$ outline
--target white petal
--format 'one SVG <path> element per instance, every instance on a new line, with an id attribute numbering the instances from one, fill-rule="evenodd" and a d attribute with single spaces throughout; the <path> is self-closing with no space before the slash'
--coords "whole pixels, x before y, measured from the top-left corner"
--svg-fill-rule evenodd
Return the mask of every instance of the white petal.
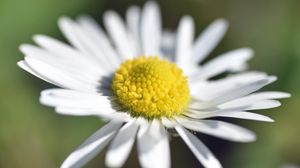
<path id="1" fill-rule="evenodd" d="M 104 58 L 107 59 L 112 67 L 118 67 L 121 62 L 120 58 L 117 54 L 115 50 L 112 46 L 108 38 L 104 32 L 101 28 L 97 23 L 97 22 L 90 17 L 86 16 L 82 16 L 78 18 L 78 20 L 79 24 L 86 30 L 85 32 L 89 34 L 89 37 L 92 37 L 94 41 L 94 43 L 98 45 L 98 47 L 102 50 L 103 54 L 98 56 L 106 57 Z"/>
<path id="2" fill-rule="evenodd" d="M 161 121 L 162 123 L 165 127 L 171 129 L 169 128 L 173 128 L 178 124 L 176 123 L 172 120 L 168 118 L 162 118 Z"/>
<path id="3" fill-rule="evenodd" d="M 192 51 L 192 47 L 194 35 L 194 24 L 193 20 L 191 16 L 184 16 L 180 21 L 178 28 L 177 34 L 176 47 L 176 62 L 177 64 L 185 73 L 186 74 L 190 73 L 191 65 L 195 65 L 191 63 Z"/>
<path id="4" fill-rule="evenodd" d="M 204 112 L 194 111 L 193 113 L 189 113 L 185 115 L 189 116 L 193 118 L 202 119 L 214 117 L 226 117 L 243 119 L 261 121 L 268 122 L 272 122 L 274 121 L 270 118 L 266 116 L 259 114 L 249 112 L 241 111 L 225 111 L 219 110 L 221 111 L 211 112 Z"/>
<path id="5" fill-rule="evenodd" d="M 18 62 L 18 66 L 19 66 L 26 71 L 39 78 L 47 82 L 60 87 L 73 88 L 75 89 L 78 87 L 72 84 L 74 83 L 70 84 L 70 83 L 66 81 L 62 81 L 60 80 L 64 80 L 64 78 L 59 78 L 61 79 L 55 78 L 60 76 L 55 76 L 53 77 L 52 75 L 48 76 L 44 74 L 44 70 L 41 70 L 37 68 L 35 69 L 31 67 L 32 66 L 33 63 L 32 62 L 35 64 L 36 61 L 33 59 L 30 61 L 31 65 L 31 66 L 29 65 L 28 64 L 26 61 L 20 61 Z M 64 76 L 64 74 L 62 73 L 59 74 L 62 76 Z M 26 58 L 28 62 L 29 59 L 30 58 Z M 95 90 L 93 89 L 86 89 L 89 90 Z M 83 89 L 85 88 L 77 88 L 79 89 Z M 75 83 L 76 84 L 78 81 L 75 82 Z M 35 66 L 37 65 L 33 65 Z M 67 78 L 69 78 L 68 76 Z"/>
<path id="6" fill-rule="evenodd" d="M 240 97 L 245 96 L 260 89 L 265 86 L 276 80 L 276 79 L 277 78 L 272 76 L 267 78 L 239 86 L 236 88 L 225 90 L 224 91 L 217 94 L 210 98 L 210 100 L 200 101 L 197 103 L 190 105 L 193 106 L 197 109 L 201 109 L 210 108 L 220 104 L 222 104 Z"/>
<path id="7" fill-rule="evenodd" d="M 122 127 L 112 142 L 106 154 L 106 156 L 105 163 L 106 161 L 106 166 L 111 167 L 122 167 L 129 155 L 135 140 L 136 133 L 138 128 L 138 126 L 135 120 L 132 120 Z"/>
<path id="8" fill-rule="evenodd" d="M 138 147 L 138 155 L 140 163 L 142 167 L 149 167 L 162 168 L 166 168 L 170 167 L 170 154 L 169 143 L 167 133 L 165 129 L 159 122 L 155 120 L 151 123 L 150 127 L 144 126 L 141 127 L 138 133 L 138 139 L 137 143 Z"/>
<path id="9" fill-rule="evenodd" d="M 105 101 L 105 103 L 106 103 L 110 102 L 108 101 L 109 97 L 107 96 L 103 96 L 98 93 L 92 93 L 77 91 L 65 89 L 47 89 L 41 92 L 41 96 L 52 96 L 64 98 L 76 99 L 80 99 L 91 98 L 97 99 L 96 101 Z M 100 98 L 102 98 L 103 99 L 98 99 Z"/>
<path id="10" fill-rule="evenodd" d="M 210 120 L 196 120 L 185 118 L 180 118 L 176 120 L 185 127 L 192 130 L 210 135 L 218 137 L 224 139 L 232 141 L 241 142 L 250 142 L 255 141 L 256 137 L 254 133 L 251 131 L 236 125 L 228 123 L 222 121 Z"/>
<path id="11" fill-rule="evenodd" d="M 116 113 L 109 113 L 110 109 L 107 109 L 107 111 L 104 109 L 103 108 L 100 110 L 93 109 L 81 107 L 74 107 L 66 106 L 68 107 L 60 106 L 56 106 L 55 109 L 56 113 L 63 115 L 80 116 L 97 116 L 107 118 L 112 118 L 112 115 Z M 46 104 L 44 103 L 43 103 L 44 105 Z"/>
<path id="12" fill-rule="evenodd" d="M 219 19 L 215 21 L 204 30 L 203 33 L 198 36 L 195 42 L 193 49 L 193 62 L 197 63 L 201 61 L 208 56 L 215 47 L 216 47 L 223 37 L 226 31 L 227 31 L 228 25 L 227 21 L 223 19 Z"/>
<path id="13" fill-rule="evenodd" d="M 94 108 L 96 109 L 101 107 L 104 108 L 111 108 L 112 106 L 111 101 L 109 96 L 101 96 L 100 94 L 94 93 L 88 93 L 71 90 L 61 89 L 48 89 L 41 92 L 41 96 L 40 99 L 41 103 L 42 103 L 49 106 L 60 106 L 69 107 L 67 106 L 76 107 L 89 107 Z"/>
<path id="14" fill-rule="evenodd" d="M 261 92 L 257 93 L 254 93 L 244 97 L 238 99 L 232 100 L 234 101 L 227 102 L 219 106 L 219 107 L 223 109 L 236 107 L 237 106 L 244 106 L 253 104 L 263 100 L 274 99 L 286 98 L 290 97 L 290 94 L 282 92 Z"/>
<path id="15" fill-rule="evenodd" d="M 66 57 L 69 58 L 73 57 L 77 57 L 80 53 L 79 53 L 74 49 L 66 44 L 58 40 L 48 36 L 42 35 L 35 35 L 33 38 L 34 41 L 40 46 L 47 50 L 52 52 L 53 53 L 62 57 Z"/>
<path id="16" fill-rule="evenodd" d="M 253 52 L 251 49 L 247 48 L 243 48 L 235 50 L 234 50 L 221 55 L 210 61 L 202 66 L 199 70 L 195 72 L 195 78 L 198 80 L 208 79 L 219 74 L 229 71 L 234 71 L 239 70 L 241 66 L 246 64 L 246 60 L 247 61 L 253 56 Z"/>
<path id="17" fill-rule="evenodd" d="M 157 56 L 155 55 L 160 55 L 160 51 L 161 31 L 161 19 L 159 7 L 156 3 L 152 1 L 148 1 L 145 5 L 142 13 L 141 26 L 141 37 L 143 49 L 143 54 L 147 56 L 152 55 Z"/>
<path id="18" fill-rule="evenodd" d="M 202 100 L 210 99 L 208 98 L 212 96 L 210 95 L 216 95 L 228 90 L 239 87 L 239 86 L 267 78 L 269 76 L 265 73 L 263 72 L 259 72 L 252 71 L 248 72 L 245 72 L 227 76 L 227 77 L 217 80 L 210 81 L 202 80 L 204 81 L 199 80 L 197 81 L 189 80 L 190 90 L 192 96 Z"/>
<path id="19" fill-rule="evenodd" d="M 180 136 L 196 157 L 201 163 L 205 168 L 220 168 L 222 167 L 220 163 L 206 146 L 194 135 L 185 129 L 180 126 L 176 126 L 175 128 L 178 133 Z"/>
<path id="20" fill-rule="evenodd" d="M 96 116 L 100 118 L 105 121 L 115 120 L 118 121 L 123 122 L 127 122 L 131 120 L 133 118 L 127 113 L 122 111 L 111 113 L 109 108 L 106 112 L 103 108 L 98 110 L 94 109 L 84 108 L 64 107 L 58 106 L 60 107 L 56 107 L 55 110 L 58 114 L 64 115 L 79 116 Z"/>
<path id="21" fill-rule="evenodd" d="M 26 55 L 32 56 L 36 58 L 41 57 L 52 57 L 52 58 L 60 61 L 69 66 L 73 66 L 87 73 L 95 74 L 106 72 L 101 66 L 88 56 L 74 49 L 68 45 L 54 38 L 43 35 L 35 35 L 33 39 L 36 43 L 44 49 L 45 50 L 39 49 L 38 51 L 37 47 L 33 48 L 32 46 L 28 45 L 22 45 L 20 46 L 20 50 Z M 44 55 L 46 56 L 41 56 Z"/>
<path id="22" fill-rule="evenodd" d="M 227 117 L 243 119 L 252 120 L 268 122 L 274 122 L 274 120 L 266 116 L 259 114 L 249 112 L 245 112 L 243 111 L 241 112 L 223 112 L 216 115 L 216 116 L 223 117 Z"/>
<path id="23" fill-rule="evenodd" d="M 217 106 L 217 109 L 220 109 L 228 111 L 242 110 L 244 111 L 253 110 L 257 110 L 268 109 L 275 108 L 281 106 L 281 103 L 279 101 L 275 100 L 259 100 L 261 101 L 253 102 L 249 102 L 249 104 L 231 104 L 230 106 L 225 103 L 223 103 L 227 105 L 225 106 L 223 106 L 223 104 Z"/>
<path id="24" fill-rule="evenodd" d="M 124 60 L 135 57 L 136 55 L 132 41 L 128 35 L 128 32 L 126 28 L 124 23 L 121 18 L 116 12 L 112 11 L 109 11 L 104 14 L 104 24 L 108 32 L 116 47 L 120 57 Z"/>
<path id="25" fill-rule="evenodd" d="M 78 29 L 74 22 L 69 18 L 67 17 L 61 17 L 58 22 L 60 28 L 63 33 L 70 43 L 77 48 L 82 51 L 86 53 L 88 53 L 90 52 L 86 50 L 86 48 L 78 35 Z"/>
<path id="26" fill-rule="evenodd" d="M 128 26 L 128 28 L 132 37 L 134 40 L 134 47 L 135 45 L 137 55 L 140 55 L 142 50 L 141 42 L 140 37 L 140 27 L 141 11 L 139 7 L 135 6 L 130 6 L 132 7 L 129 7 L 126 13 L 126 18 Z"/>
<path id="27" fill-rule="evenodd" d="M 35 72 L 37 72 L 42 78 L 46 79 L 52 83 L 57 83 L 58 86 L 65 88 L 71 89 L 84 91 L 91 92 L 95 92 L 98 90 L 97 87 L 90 84 L 85 83 L 75 79 L 73 77 L 69 76 L 62 71 L 58 70 L 55 68 L 49 65 L 37 60 L 33 59 L 34 58 L 25 57 L 26 64 Z"/>
<path id="28" fill-rule="evenodd" d="M 282 92 L 274 92 L 268 91 L 270 92 L 262 92 L 254 93 L 244 97 L 227 102 L 218 106 L 219 108 L 224 109 L 231 109 L 250 110 L 254 110 L 265 109 L 274 108 L 279 106 L 282 104 L 278 101 L 274 100 L 268 100 L 271 99 L 275 99 L 286 98 L 290 97 L 290 94 Z"/>
<path id="29" fill-rule="evenodd" d="M 227 111 L 235 111 L 239 110 L 242 111 L 257 110 L 268 109 L 275 108 L 281 106 L 281 104 L 279 101 L 275 100 L 259 100 L 261 101 L 253 102 L 249 102 L 249 104 L 233 104 L 229 106 L 228 104 L 228 107 L 226 102 L 226 106 L 223 106 L 223 104 L 217 106 L 217 107 L 210 109 L 193 109 L 192 104 L 191 108 L 192 110 L 203 111 L 208 111 L 210 112 L 214 110 Z"/>
<path id="30" fill-rule="evenodd" d="M 107 60 L 103 56 L 104 54 L 101 49 L 97 45 L 94 39 L 95 37 L 90 35 L 89 30 L 87 30 L 83 27 L 74 21 L 69 18 L 65 17 L 63 17 L 59 19 L 59 26 L 62 31 L 71 44 L 74 46 L 88 57 L 93 60 L 97 62 L 101 67 L 105 67 L 108 71 L 112 67 L 107 65 Z"/>
<path id="31" fill-rule="evenodd" d="M 246 71 L 248 72 L 237 73 L 239 74 L 230 75 L 225 78 L 224 78 L 214 81 L 211 82 L 215 84 L 215 85 L 224 86 L 224 85 L 229 86 L 235 86 L 243 84 L 252 82 L 263 79 L 268 76 L 265 72 L 251 71 Z"/>
<path id="32" fill-rule="evenodd" d="M 84 83 L 93 85 L 97 87 L 101 78 L 104 74 L 105 72 L 100 69 L 94 68 L 95 66 L 89 64 L 85 64 L 85 62 L 84 61 L 80 63 L 75 59 L 73 58 L 65 59 L 67 58 L 59 58 L 53 54 L 45 50 L 32 45 L 31 45 L 24 44 L 20 46 L 20 50 L 28 57 L 35 60 L 42 62 L 42 63 L 52 67 L 58 71 L 60 71 L 74 79 L 78 81 L 80 81 Z M 29 58 L 25 58 L 26 61 Z M 89 68 L 86 67 L 91 67 Z"/>
<path id="33" fill-rule="evenodd" d="M 102 96 L 98 94 L 86 93 L 71 90 L 59 89 L 50 89 L 42 91 L 40 99 L 41 104 L 48 106 L 55 107 L 56 107 L 57 112 L 60 113 L 71 115 L 102 115 L 100 114 L 107 115 L 116 112 L 116 111 L 113 107 L 110 97 L 106 96 Z M 71 111 L 66 111 L 66 110 L 70 110 Z"/>
<path id="34" fill-rule="evenodd" d="M 275 100 L 261 100 L 263 101 L 256 102 L 243 108 L 243 110 L 257 110 L 268 109 L 277 107 L 281 106 L 281 103 L 279 101 Z"/>
<path id="35" fill-rule="evenodd" d="M 19 61 L 17 64 L 19 67 L 35 76 L 45 81 L 54 85 L 60 86 L 59 85 L 59 84 L 49 80 L 41 76 L 36 72 L 30 68 L 31 67 L 27 65 L 26 61 Z"/>
<path id="36" fill-rule="evenodd" d="M 258 100 L 265 99 L 275 99 L 288 98 L 292 96 L 288 93 L 275 91 L 268 91 L 264 92 L 254 93 L 248 96 L 249 99 L 251 96 L 251 99 L 260 99 Z"/>
<path id="37" fill-rule="evenodd" d="M 100 129 L 96 132 L 90 137 L 81 145 L 73 152 L 71 153 L 61 166 L 61 168 L 77 168 L 81 167 L 89 161 L 103 149 L 108 143 L 112 138 L 113 136 L 120 127 L 122 123 L 117 123 L 113 121 Z"/>
<path id="38" fill-rule="evenodd" d="M 104 57 L 100 57 L 104 54 L 103 53 L 96 45 L 91 39 L 93 39 L 93 36 L 92 38 L 88 36 L 86 31 L 79 25 L 77 23 L 66 17 L 61 17 L 59 20 L 59 26 L 61 30 L 72 45 L 74 46 L 83 53 L 84 53 L 99 64 L 106 69 L 110 69 L 111 67 L 106 64 L 105 61 Z"/>
<path id="39" fill-rule="evenodd" d="M 90 35 L 89 31 L 84 29 L 82 26 L 75 22 L 73 23 L 76 29 L 77 29 L 78 35 L 77 35 L 80 40 L 84 45 L 81 46 L 85 48 L 83 49 L 85 50 L 81 49 L 82 52 L 91 57 L 92 57 L 95 62 L 97 62 L 100 67 L 104 67 L 102 68 L 108 71 L 106 72 L 112 72 L 117 68 L 116 65 L 111 64 L 111 63 L 105 56 L 105 54 L 96 42 L 95 37 L 92 35 Z"/>

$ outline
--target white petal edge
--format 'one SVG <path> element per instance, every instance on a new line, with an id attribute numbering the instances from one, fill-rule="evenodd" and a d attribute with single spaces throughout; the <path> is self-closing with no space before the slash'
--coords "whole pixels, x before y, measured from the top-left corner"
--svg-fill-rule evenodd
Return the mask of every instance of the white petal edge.
<path id="1" fill-rule="evenodd" d="M 180 124 L 189 129 L 206 134 L 213 136 L 231 141 L 240 142 L 252 142 L 256 140 L 256 138 L 255 133 L 249 130 L 239 126 L 225 122 L 221 121 L 213 120 L 198 120 L 186 118 L 179 118 L 177 119 L 176 119 Z"/>
<path id="2" fill-rule="evenodd" d="M 116 12 L 112 11 L 106 11 L 103 19 L 105 27 L 107 31 L 115 45 L 120 57 L 124 60 L 132 58 L 134 58 L 136 55 L 134 48 L 132 38 L 131 40 L 129 34 L 128 36 L 128 31 L 125 26 L 125 24 L 121 18 Z"/>
<path id="3" fill-rule="evenodd" d="M 193 76 L 195 76 L 191 79 L 195 80 L 199 80 L 208 79 L 215 76 L 228 71 L 233 72 L 243 70 L 241 67 L 245 67 L 246 63 L 253 55 L 253 50 L 249 48 L 238 48 L 240 49 L 233 50 L 225 53 L 219 56 L 205 64 L 197 70 Z"/>
<path id="4" fill-rule="evenodd" d="M 116 68 L 120 65 L 121 61 L 120 58 L 113 47 L 112 46 L 106 34 L 105 33 L 95 20 L 88 16 L 81 16 L 77 19 L 78 21 L 78 22 L 86 31 L 90 36 L 91 37 L 93 37 L 95 44 L 99 45 L 99 48 L 103 51 L 105 58 L 109 61 L 112 66 L 112 67 Z"/>
<path id="5" fill-rule="evenodd" d="M 85 53 L 89 53 L 89 52 L 84 45 L 85 45 L 81 38 L 78 35 L 79 31 L 78 30 L 77 24 L 72 20 L 68 17 L 60 17 L 58 23 L 59 27 L 64 35 L 73 46 Z"/>
<path id="6" fill-rule="evenodd" d="M 204 80 L 194 81 L 189 80 L 190 90 L 192 96 L 199 97 L 200 100 L 208 100 L 212 96 L 231 89 L 236 88 L 241 85 L 247 84 L 253 82 L 267 78 L 268 76 L 267 74 L 263 72 L 249 71 L 248 72 L 244 72 L 232 75 L 230 75 L 227 77 L 217 80 L 208 81 Z"/>
<path id="7" fill-rule="evenodd" d="M 248 112 L 242 111 L 226 111 L 208 112 L 203 112 L 195 111 L 192 113 L 187 113 L 186 115 L 193 118 L 202 119 L 214 117 L 226 117 L 242 119 L 259 121 L 268 122 L 273 122 L 275 121 L 266 116 L 260 114 Z"/>
<path id="8" fill-rule="evenodd" d="M 80 25 L 78 23 L 67 17 L 61 17 L 58 22 L 59 26 L 59 27 L 65 36 L 71 44 L 88 57 L 93 60 L 97 63 L 102 67 L 105 67 L 106 70 L 110 69 L 111 67 L 107 65 L 108 64 L 104 62 L 107 60 L 103 57 L 100 57 L 104 54 L 103 53 L 98 46 L 97 47 L 93 41 L 94 37 L 90 37 L 87 31 Z"/>
<path id="9" fill-rule="evenodd" d="M 153 120 L 150 126 L 145 125 L 141 127 L 139 131 L 137 136 L 138 138 L 137 142 L 138 148 L 138 156 L 141 166 L 142 167 L 146 167 L 165 168 L 169 168 L 170 166 L 170 153 L 168 136 L 166 131 L 164 127 L 157 120 Z"/>
<path id="10" fill-rule="evenodd" d="M 86 73 L 95 75 L 102 76 L 102 74 L 108 72 L 101 66 L 99 66 L 99 62 L 95 62 L 94 59 L 90 59 L 87 55 L 75 49 L 61 41 L 45 35 L 34 35 L 33 40 L 42 48 L 38 50 L 35 46 L 35 48 L 31 45 L 21 44 L 20 49 L 25 55 L 35 57 L 36 59 L 40 57 L 46 57 L 46 58 L 50 56 L 52 59 L 56 59 L 56 62 L 59 58 L 59 61 L 67 65 L 80 69 Z"/>
<path id="11" fill-rule="evenodd" d="M 262 100 L 264 101 L 260 101 L 250 105 L 250 106 L 244 108 L 243 110 L 259 110 L 268 109 L 275 108 L 281 106 L 281 103 L 279 101 L 275 100 Z"/>
<path id="12" fill-rule="evenodd" d="M 185 129 L 178 125 L 175 128 L 178 133 L 183 140 L 193 153 L 200 162 L 205 168 L 222 168 L 222 166 L 220 163 L 207 147 L 194 135 Z"/>
<path id="13" fill-rule="evenodd" d="M 231 108 L 236 106 L 249 105 L 260 101 L 263 100 L 275 99 L 288 98 L 291 96 L 289 93 L 281 92 L 269 91 L 267 92 L 260 92 L 254 93 L 244 97 L 242 97 L 238 99 L 232 100 L 234 101 L 227 102 L 219 106 L 219 107 L 223 109 L 227 108 Z"/>
<path id="14" fill-rule="evenodd" d="M 105 121 L 109 121 L 114 120 L 122 122 L 127 122 L 131 120 L 132 118 L 129 114 L 123 111 L 118 112 L 114 113 L 107 113 L 107 111 L 82 108 L 63 107 L 56 107 L 55 109 L 56 113 L 61 114 L 59 115 L 63 115 L 82 116 L 95 116 Z"/>
<path id="15" fill-rule="evenodd" d="M 93 115 L 100 116 L 106 116 L 117 112 L 112 106 L 111 98 L 107 96 L 102 96 L 98 94 L 94 93 L 88 93 L 71 90 L 61 89 L 48 89 L 41 92 L 40 100 L 41 104 L 48 106 L 55 107 L 55 109 L 57 113 L 66 115 L 85 116 Z"/>
<path id="16" fill-rule="evenodd" d="M 58 70 L 55 68 L 45 63 L 35 59 L 29 57 L 25 57 L 25 61 L 27 66 L 33 71 L 29 71 L 31 72 L 35 72 L 35 76 L 41 77 L 41 79 L 46 79 L 46 81 L 49 81 L 54 84 L 60 87 L 89 92 L 97 92 L 97 87 L 77 80 L 70 76 L 69 76 L 62 71 Z"/>
<path id="17" fill-rule="evenodd" d="M 244 104 L 233 104 L 230 106 L 222 106 L 222 104 L 217 107 L 219 109 L 228 111 L 241 110 L 245 111 L 252 110 L 257 110 L 268 109 L 275 108 L 281 106 L 281 103 L 277 100 L 262 100 L 253 103 L 249 102 L 250 103 L 246 105 Z"/>
<path id="18" fill-rule="evenodd" d="M 19 67 L 33 75 L 51 84 L 59 86 L 61 85 L 57 83 L 49 80 L 41 76 L 29 67 L 25 61 L 19 61 L 17 64 Z"/>
<path id="19" fill-rule="evenodd" d="M 73 152 L 68 156 L 61 166 L 61 168 L 77 168 L 81 167 L 89 161 L 99 153 L 108 143 L 113 137 L 122 124 L 123 123 L 117 122 L 111 121 L 111 122 L 107 124 L 96 132 L 91 136 Z"/>
<path id="20" fill-rule="evenodd" d="M 215 95 L 210 100 L 200 101 L 194 104 L 189 105 L 192 106 L 196 107 L 196 109 L 202 109 L 211 108 L 216 106 L 238 98 L 241 97 L 245 96 L 260 89 L 265 86 L 275 81 L 277 78 L 273 76 L 269 76 L 269 77 L 246 84 L 241 85 L 236 88 L 231 88 L 233 89 L 226 90 Z"/>
<path id="21" fill-rule="evenodd" d="M 185 16 L 181 18 L 178 28 L 177 32 L 176 47 L 176 62 L 179 67 L 183 70 L 185 74 L 189 74 L 192 70 L 193 67 L 190 67 L 195 64 L 191 64 L 192 51 L 192 47 L 194 36 L 194 24 L 193 20 L 191 16 Z"/>
<path id="22" fill-rule="evenodd" d="M 142 48 L 140 36 L 140 25 L 141 13 L 141 9 L 137 6 L 132 6 L 128 8 L 126 12 L 126 19 L 129 32 L 132 37 L 134 41 L 134 45 L 136 50 L 137 55 L 141 55 L 142 53 Z"/>
<path id="23" fill-rule="evenodd" d="M 129 155 L 133 145 L 136 137 L 136 133 L 138 129 L 138 126 L 134 118 L 133 120 L 125 124 L 119 131 L 110 145 L 108 151 L 107 151 L 105 160 L 106 166 L 111 167 L 122 167 L 126 161 Z"/>
<path id="24" fill-rule="evenodd" d="M 22 44 L 19 48 L 20 48 L 21 52 L 25 54 L 25 60 L 28 58 L 36 60 L 54 68 L 58 71 L 61 71 L 67 75 L 79 81 L 83 82 L 87 84 L 98 85 L 100 80 L 103 75 L 108 73 L 106 73 L 102 69 L 98 69 L 99 65 L 97 65 L 91 64 L 86 61 L 89 59 L 82 60 L 82 58 L 79 58 L 75 56 L 77 55 L 71 55 L 75 57 L 72 58 L 72 57 L 67 58 L 66 56 L 62 56 L 51 52 L 33 45 L 26 44 Z"/>
<path id="25" fill-rule="evenodd" d="M 192 56 L 193 62 L 198 63 L 200 62 L 210 54 L 212 50 L 216 47 L 223 37 L 227 31 L 228 25 L 227 21 L 224 19 L 217 19 L 204 30 L 203 33 L 200 34 L 195 41 L 195 43 L 193 49 L 193 58 Z"/>
<path id="26" fill-rule="evenodd" d="M 159 6 L 153 1 L 148 1 L 144 6 L 144 8 L 142 12 L 141 25 L 141 40 L 143 50 L 143 54 L 147 56 L 160 55 L 161 32 L 161 18 Z"/>
<path id="27" fill-rule="evenodd" d="M 112 98 L 108 96 L 103 96 L 99 94 L 95 93 L 89 93 L 71 90 L 65 89 L 47 89 L 41 92 L 41 98 L 40 96 L 41 103 L 43 103 L 48 106 L 64 106 L 81 107 L 85 107 L 84 105 L 86 104 L 86 107 L 92 107 L 91 108 L 95 107 L 96 109 L 101 107 L 112 108 L 111 100 Z M 77 103 L 81 103 L 82 104 L 77 104 Z"/>

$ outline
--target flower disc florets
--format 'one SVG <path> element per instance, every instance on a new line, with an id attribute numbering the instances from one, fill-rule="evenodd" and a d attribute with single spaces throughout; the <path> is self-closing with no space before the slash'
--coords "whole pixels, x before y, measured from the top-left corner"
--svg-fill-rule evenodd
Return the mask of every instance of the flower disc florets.
<path id="1" fill-rule="evenodd" d="M 174 64 L 166 60 L 163 60 L 157 57 L 140 57 L 128 60 L 121 64 L 120 68 L 115 73 L 112 83 L 112 88 L 120 104 L 125 107 L 130 114 L 135 117 L 139 117 L 140 116 L 149 119 L 165 117 L 171 118 L 172 117 L 183 113 L 190 99 L 189 89 L 187 80 L 180 69 Z"/>

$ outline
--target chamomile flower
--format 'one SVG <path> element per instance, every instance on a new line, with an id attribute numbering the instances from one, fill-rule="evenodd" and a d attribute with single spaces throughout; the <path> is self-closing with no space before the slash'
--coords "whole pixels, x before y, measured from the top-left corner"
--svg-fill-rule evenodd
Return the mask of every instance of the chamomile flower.
<path id="1" fill-rule="evenodd" d="M 221 55 L 203 64 L 199 65 L 211 52 L 223 37 L 227 29 L 227 22 L 222 19 L 216 20 L 203 31 L 198 37 L 194 39 L 194 20 L 189 16 L 182 17 L 175 32 L 162 30 L 159 6 L 153 2 L 147 2 L 143 8 L 132 6 L 126 11 L 126 22 L 116 13 L 108 10 L 104 15 L 104 24 L 106 32 L 92 19 L 86 16 L 80 17 L 75 20 L 65 17 L 59 19 L 59 27 L 71 45 L 65 43 L 44 35 L 35 35 L 34 40 L 39 46 L 27 44 L 21 45 L 20 49 L 25 55 L 25 59 L 18 63 L 19 67 L 59 88 L 43 90 L 40 99 L 41 104 L 53 107 L 57 113 L 67 115 L 100 117 L 109 123 L 97 131 L 66 158 L 61 168 L 80 167 L 84 165 L 108 145 L 108 150 L 106 154 L 106 166 L 111 167 L 122 167 L 129 155 L 136 140 L 140 165 L 147 168 L 170 167 L 170 153 L 169 140 L 171 136 L 170 131 L 175 130 L 204 167 L 217 168 L 222 166 L 209 149 L 190 130 L 232 141 L 241 142 L 250 142 L 256 139 L 254 133 L 242 127 L 222 121 L 214 119 L 214 117 L 226 117 L 271 122 L 271 118 L 250 111 L 277 107 L 281 105 L 276 99 L 289 97 L 289 94 L 281 92 L 255 92 L 263 87 L 275 81 L 277 77 L 269 76 L 264 72 L 247 71 L 247 62 L 253 55 L 252 49 L 246 48 L 237 49 Z M 224 78 L 212 80 L 215 76 L 226 73 Z"/>

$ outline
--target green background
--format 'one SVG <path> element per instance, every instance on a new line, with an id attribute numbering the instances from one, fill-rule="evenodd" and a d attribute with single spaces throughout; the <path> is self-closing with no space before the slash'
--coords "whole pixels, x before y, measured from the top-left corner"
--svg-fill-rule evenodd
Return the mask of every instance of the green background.
<path id="1" fill-rule="evenodd" d="M 250 61 L 251 69 L 264 71 L 278 76 L 280 80 L 265 89 L 286 91 L 292 93 L 293 97 L 283 101 L 283 106 L 274 110 L 268 110 L 260 112 L 275 119 L 276 123 L 262 123 L 250 121 L 243 121 L 231 120 L 255 131 L 259 139 L 253 143 L 245 144 L 233 143 L 198 134 L 227 168 L 276 168 L 286 164 L 300 164 L 300 111 L 300 96 L 299 92 L 300 84 L 300 34 L 300 0 L 294 0 L 161 0 L 159 3 L 162 9 L 164 27 L 175 30 L 180 17 L 185 14 L 189 14 L 195 18 L 197 35 L 207 25 L 216 18 L 223 17 L 229 20 L 230 28 L 225 38 L 214 52 L 211 57 L 232 49 L 248 46 L 255 50 L 255 57 Z M 54 87 L 36 78 L 17 67 L 16 62 L 24 57 L 18 50 L 18 46 L 23 43 L 32 43 L 31 37 L 35 34 L 46 34 L 59 39 L 63 38 L 57 27 L 57 19 L 63 15 L 74 17 L 83 14 L 88 14 L 95 18 L 101 23 L 102 14 L 107 9 L 114 9 L 123 15 L 127 7 L 132 4 L 143 5 L 144 1 L 113 0 L 0 0 L 0 167 L 7 168 L 49 168 L 58 167 L 68 154 L 87 137 L 104 124 L 99 119 L 92 117 L 81 117 L 61 116 L 54 113 L 53 109 L 40 105 L 38 101 L 40 91 L 44 89 Z M 173 167 L 198 167 L 199 163 L 179 138 L 171 140 Z M 104 151 L 85 167 L 104 167 Z M 137 167 L 138 165 L 135 148 L 125 167 Z"/>

